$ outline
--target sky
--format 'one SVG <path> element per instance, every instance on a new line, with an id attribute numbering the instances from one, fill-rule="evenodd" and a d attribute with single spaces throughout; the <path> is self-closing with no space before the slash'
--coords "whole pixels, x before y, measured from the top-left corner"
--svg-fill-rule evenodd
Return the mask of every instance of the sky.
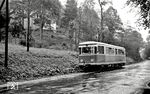
<path id="1" fill-rule="evenodd" d="M 143 27 L 139 27 L 137 24 L 137 20 L 139 17 L 138 13 L 138 9 L 132 9 L 131 11 L 131 7 L 130 7 L 126 5 L 125 5 L 127 0 L 109 0 L 112 1 L 112 6 L 117 10 L 118 14 L 120 17 L 124 25 L 127 25 L 128 24 L 133 27 L 140 33 L 141 33 L 143 40 L 146 41 L 146 38 L 148 34 L 148 30 L 144 30 Z M 100 8 L 98 4 L 98 0 L 95 0 L 95 8 L 96 10 L 100 10 Z M 61 0 L 59 1 L 63 4 L 61 5 L 65 5 L 65 4 L 67 0 Z M 81 3 L 85 1 L 83 0 L 77 0 L 78 4 L 79 4 Z"/>

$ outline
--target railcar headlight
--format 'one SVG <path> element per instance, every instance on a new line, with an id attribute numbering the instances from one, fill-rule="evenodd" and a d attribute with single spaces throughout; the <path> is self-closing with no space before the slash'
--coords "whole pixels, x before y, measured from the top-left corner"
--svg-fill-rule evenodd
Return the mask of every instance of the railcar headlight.
<path id="1" fill-rule="evenodd" d="M 91 62 L 94 62 L 94 59 L 91 59 Z"/>
<path id="2" fill-rule="evenodd" d="M 80 59 L 80 62 L 83 62 L 83 59 Z"/>

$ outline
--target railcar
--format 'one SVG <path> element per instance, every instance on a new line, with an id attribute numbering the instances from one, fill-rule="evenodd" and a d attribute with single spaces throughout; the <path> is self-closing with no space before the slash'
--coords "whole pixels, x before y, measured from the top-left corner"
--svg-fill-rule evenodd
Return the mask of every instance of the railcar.
<path id="1" fill-rule="evenodd" d="M 87 42 L 83 42 L 79 43 L 79 64 L 80 66 L 93 65 L 109 66 L 113 67 L 114 66 L 121 66 L 125 65 L 126 61 L 126 52 L 124 47 L 117 46 L 101 42 L 89 41 L 85 41 Z"/>

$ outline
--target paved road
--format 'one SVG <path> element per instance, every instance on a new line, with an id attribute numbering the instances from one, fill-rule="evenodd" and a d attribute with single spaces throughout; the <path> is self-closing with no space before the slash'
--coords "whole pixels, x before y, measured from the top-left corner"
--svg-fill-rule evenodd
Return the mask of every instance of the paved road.
<path id="1" fill-rule="evenodd" d="M 92 73 L 86 74 L 69 79 L 70 78 L 66 79 L 66 78 L 61 80 L 45 82 L 43 83 L 19 87 L 19 90 L 13 90 L 3 93 L 6 94 L 150 94 L 150 90 L 145 88 L 145 84 L 149 79 L 150 81 L 150 61 L 146 61 L 137 64 L 125 66 L 125 68 L 111 71 L 96 73 Z"/>

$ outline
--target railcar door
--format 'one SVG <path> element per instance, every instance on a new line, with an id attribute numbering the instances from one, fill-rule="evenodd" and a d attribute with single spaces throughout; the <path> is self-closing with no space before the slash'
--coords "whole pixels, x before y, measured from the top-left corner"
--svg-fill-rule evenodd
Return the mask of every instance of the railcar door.
<path id="1" fill-rule="evenodd" d="M 97 55 L 97 63 L 104 63 L 105 61 L 104 48 L 104 46 L 98 46 Z"/>

